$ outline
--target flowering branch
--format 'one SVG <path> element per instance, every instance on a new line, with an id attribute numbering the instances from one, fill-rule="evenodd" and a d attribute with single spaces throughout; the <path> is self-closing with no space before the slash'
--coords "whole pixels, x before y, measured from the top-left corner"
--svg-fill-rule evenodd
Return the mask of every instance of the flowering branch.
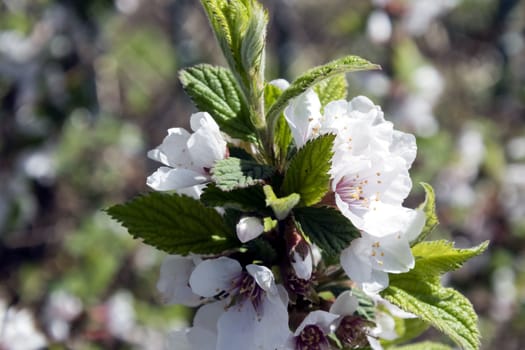
<path id="1" fill-rule="evenodd" d="M 191 328 L 173 334 L 174 349 L 253 349 L 274 350 L 392 348 L 399 342 L 411 340 L 430 325 L 442 331 L 464 349 L 478 349 L 477 317 L 469 301 L 457 291 L 442 286 L 439 277 L 487 249 L 486 243 L 471 249 L 456 249 L 450 241 L 424 241 L 438 223 L 432 186 L 422 183 L 427 198 L 416 210 L 402 206 L 412 187 L 409 171 L 416 156 L 415 136 L 394 129 L 393 124 L 385 119 L 381 108 L 362 95 L 347 101 L 345 73 L 380 68 L 358 56 L 349 56 L 310 70 L 290 84 L 282 79 L 266 82 L 264 78 L 264 54 L 267 20 L 266 11 L 254 0 L 201 0 L 230 69 L 199 64 L 182 70 L 179 77 L 185 90 L 200 111 L 190 117 L 192 133 L 180 128 L 171 128 L 162 143 L 147 155 L 164 165 L 147 178 L 147 184 L 156 191 L 107 209 L 108 214 L 123 224 L 133 236 L 170 254 L 161 268 L 159 290 L 166 301 L 198 308 Z M 426 342 L 411 348 L 449 348 L 445 345 Z M 399 333 L 396 324 L 403 324 L 405 331 Z"/>

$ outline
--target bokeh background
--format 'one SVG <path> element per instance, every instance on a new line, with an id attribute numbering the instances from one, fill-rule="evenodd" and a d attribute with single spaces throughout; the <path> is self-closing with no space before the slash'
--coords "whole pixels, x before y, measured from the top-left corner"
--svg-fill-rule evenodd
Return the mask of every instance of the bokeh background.
<path id="1" fill-rule="evenodd" d="M 185 126 L 194 109 L 177 80 L 177 69 L 203 62 L 225 65 L 201 8 L 196 0 L 0 0 L 0 349 L 161 349 L 165 330 L 184 325 L 190 311 L 174 306 L 164 306 L 154 288 L 163 254 L 134 240 L 100 210 L 146 191 L 145 178 L 157 165 L 146 159 L 146 152 L 161 142 L 168 127 Z M 350 96 L 365 94 L 381 106 L 397 128 L 417 134 L 419 151 L 412 173 L 414 182 L 427 181 L 436 188 L 438 212 L 441 223 L 433 238 L 453 239 L 460 248 L 491 240 L 490 248 L 459 271 L 446 276 L 446 282 L 467 294 L 479 314 L 484 349 L 525 349 L 525 1 L 513 0 L 383 0 L 362 1 L 264 0 L 270 14 L 267 79 L 286 78 L 290 80 L 308 68 L 347 54 L 357 54 L 383 66 L 382 71 L 349 74 Z M 406 205 L 415 206 L 423 199 L 423 192 L 416 184 Z M 440 340 L 439 334 L 430 331 L 424 337 Z"/>

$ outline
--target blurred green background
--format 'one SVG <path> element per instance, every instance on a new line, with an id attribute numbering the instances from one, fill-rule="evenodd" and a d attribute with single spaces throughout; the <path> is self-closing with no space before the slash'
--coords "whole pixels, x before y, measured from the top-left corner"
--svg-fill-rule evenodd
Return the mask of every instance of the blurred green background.
<path id="1" fill-rule="evenodd" d="M 177 69 L 203 62 L 225 65 L 197 0 L 0 0 L 0 349 L 57 349 L 161 349 L 165 331 L 185 325 L 189 310 L 162 304 L 155 287 L 162 254 L 134 240 L 100 210 L 147 190 L 144 179 L 158 166 L 144 156 L 148 150 L 159 144 L 169 127 L 186 126 L 194 109 L 177 80 Z M 397 128 L 418 135 L 418 157 L 412 171 L 415 187 L 406 205 L 415 206 L 424 198 L 419 181 L 429 182 L 436 188 L 440 226 L 433 238 L 451 238 L 462 248 L 490 239 L 490 249 L 457 272 L 447 275 L 446 282 L 467 294 L 480 315 L 483 349 L 525 349 L 525 2 L 516 0 L 378 0 L 362 1 L 262 0 L 270 14 L 267 79 L 292 79 L 306 69 L 344 55 L 357 54 L 383 66 L 382 71 L 348 75 L 350 97 L 363 93 L 379 103 Z M 431 330 L 423 336 L 435 339 L 441 337 Z"/>

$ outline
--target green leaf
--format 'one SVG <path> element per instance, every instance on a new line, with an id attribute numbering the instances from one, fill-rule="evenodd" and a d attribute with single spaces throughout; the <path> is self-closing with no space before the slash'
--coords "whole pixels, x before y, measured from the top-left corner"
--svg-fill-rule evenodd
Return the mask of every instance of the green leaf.
<path id="1" fill-rule="evenodd" d="M 415 314 L 449 336 L 454 341 L 464 349 L 479 349 L 479 331 L 477 328 L 477 316 L 470 302 L 461 294 L 457 291 L 451 288 L 445 288 L 439 285 L 407 277 L 406 279 L 397 278 L 393 284 L 392 280 L 389 287 L 382 292 L 383 297 L 398 306 L 407 311 Z"/>
<path id="2" fill-rule="evenodd" d="M 482 253 L 488 246 L 488 241 L 483 242 L 479 246 L 467 249 L 460 249 L 454 248 L 453 242 L 443 240 L 431 241 L 422 242 L 412 247 L 412 253 L 416 260 L 415 268 L 408 272 L 426 280 L 430 276 L 435 276 L 437 278 L 442 274 L 446 272 L 455 270 L 461 267 L 464 262 Z"/>
<path id="3" fill-rule="evenodd" d="M 274 169 L 269 166 L 260 164 L 255 161 L 241 159 L 233 157 L 230 157 L 216 162 L 211 171 L 212 177 L 218 188 L 224 191 L 228 191 L 239 188 L 243 188 L 264 182 L 263 180 L 273 175 Z"/>
<path id="4" fill-rule="evenodd" d="M 265 109 L 267 109 L 271 108 L 273 104 L 274 104 L 282 93 L 282 90 L 278 87 L 269 83 L 268 82 L 265 86 L 264 94 L 265 102 Z"/>
<path id="5" fill-rule="evenodd" d="M 230 2 L 226 0 L 201 0 L 201 3 L 207 15 L 213 31 L 221 49 L 230 67 L 233 71 L 237 71 L 238 59 L 238 50 L 240 38 L 240 32 L 239 27 L 247 20 L 247 16 L 240 6 L 239 1 L 233 2 L 230 7 Z"/>
<path id="6" fill-rule="evenodd" d="M 289 103 L 291 99 L 301 94 L 318 83 L 326 79 L 343 73 L 357 71 L 379 69 L 380 66 L 373 64 L 368 61 L 357 56 L 347 56 L 342 58 L 332 61 L 324 65 L 311 69 L 298 78 L 289 86 L 272 106 L 266 115 L 266 119 L 270 134 L 270 139 L 273 139 L 273 134 L 278 118 L 284 109 Z"/>
<path id="7" fill-rule="evenodd" d="M 473 257 L 482 253 L 487 247 L 487 242 L 470 249 L 455 249 L 452 243 L 445 241 L 421 242 L 412 248 L 412 252 L 416 259 L 415 267 L 411 271 L 401 274 L 391 274 L 389 287 L 381 293 L 383 297 L 404 310 L 413 313 L 443 332 L 464 349 L 479 349 L 479 331 L 477 327 L 477 316 L 471 304 L 463 295 L 451 288 L 446 288 L 441 285 L 439 277 L 442 273 L 459 268 L 461 264 Z"/>
<path id="8" fill-rule="evenodd" d="M 238 243 L 220 215 L 214 209 L 206 207 L 197 200 L 183 195 L 153 192 L 135 198 L 128 202 L 110 207 L 106 211 L 111 217 L 121 223 L 133 237 L 142 239 L 145 243 L 172 254 L 186 255 L 190 253 L 219 253 L 236 247 Z"/>
<path id="9" fill-rule="evenodd" d="M 281 113 L 277 121 L 274 139 L 274 153 L 277 160 L 277 164 L 284 164 L 285 161 L 288 154 L 288 150 L 293 138 L 289 125 L 286 121 L 283 113 Z M 270 84 L 265 85 L 265 103 L 266 109 L 269 109 L 275 102 L 282 93 L 282 90 L 277 87 Z"/>
<path id="10" fill-rule="evenodd" d="M 435 228 L 439 223 L 438 218 L 436 213 L 435 200 L 435 195 L 432 186 L 426 183 L 421 183 L 421 185 L 425 191 L 425 201 L 416 209 L 419 211 L 424 211 L 426 219 L 425 224 L 420 234 L 415 240 L 411 242 L 411 247 L 418 243 L 424 241 L 428 236 Z"/>
<path id="11" fill-rule="evenodd" d="M 453 350 L 450 346 L 443 344 L 435 342 L 427 341 L 422 342 L 398 347 L 391 347 L 385 348 L 388 350 Z"/>
<path id="12" fill-rule="evenodd" d="M 235 189 L 228 191 L 221 190 L 217 185 L 210 183 L 203 191 L 200 199 L 205 205 L 237 209 L 243 211 L 253 211 L 262 210 L 266 207 L 265 196 L 261 185 L 257 185 L 240 189 Z"/>
<path id="13" fill-rule="evenodd" d="M 241 62 L 244 69 L 252 77 L 258 76 L 264 73 L 264 53 L 266 34 L 266 28 L 268 21 L 267 14 L 259 3 L 256 1 L 249 0 L 247 8 L 248 16 L 247 27 L 241 39 L 240 46 L 240 52 Z M 264 81 L 264 77 L 261 75 L 262 81 Z"/>
<path id="14" fill-rule="evenodd" d="M 348 87 L 346 79 L 345 74 L 340 74 L 332 77 L 328 79 L 322 81 L 314 87 L 314 90 L 317 94 L 320 100 L 322 107 L 326 106 L 329 102 L 342 99 L 346 101 L 347 95 L 347 91 Z"/>
<path id="15" fill-rule="evenodd" d="M 235 138 L 250 141 L 255 140 L 255 131 L 250 121 L 250 116 L 248 107 L 244 97 L 239 90 L 231 72 L 224 68 L 203 64 L 181 70 L 179 74 L 180 80 L 185 91 L 191 98 L 199 110 L 209 113 L 217 123 L 222 131 Z"/>
<path id="16" fill-rule="evenodd" d="M 285 197 L 277 198 L 271 186 L 265 185 L 263 188 L 266 198 L 266 204 L 271 207 L 274 213 L 278 220 L 282 220 L 286 218 L 293 208 L 299 203 L 300 199 L 300 195 L 296 193 L 293 193 Z"/>
<path id="17" fill-rule="evenodd" d="M 264 52 L 268 17 L 263 7 L 256 0 L 239 0 L 235 1 L 221 0 L 200 0 L 206 12 L 215 35 L 227 61 L 242 89 L 246 97 L 253 103 L 257 100 L 260 92 L 262 92 L 264 79 L 263 75 L 264 71 L 265 56 Z"/>
<path id="18" fill-rule="evenodd" d="M 329 172 L 331 165 L 331 159 L 333 154 L 332 147 L 335 135 L 327 134 L 309 141 L 300 149 L 292 159 L 285 175 L 282 188 L 285 194 L 294 193 L 299 193 L 301 197 L 300 205 L 305 206 L 310 206 L 319 202 L 329 190 L 330 177 Z"/>
<path id="19" fill-rule="evenodd" d="M 294 216 L 300 230 L 307 236 L 329 256 L 337 256 L 343 249 L 347 248 L 353 239 L 360 237 L 360 233 L 358 229 L 353 226 L 351 222 L 336 209 L 329 207 L 304 207 L 293 209 Z"/>

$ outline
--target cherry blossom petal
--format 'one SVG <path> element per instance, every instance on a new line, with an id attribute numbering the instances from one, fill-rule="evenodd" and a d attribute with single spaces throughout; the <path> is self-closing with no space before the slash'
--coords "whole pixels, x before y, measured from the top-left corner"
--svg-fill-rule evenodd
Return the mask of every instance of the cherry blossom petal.
<path id="1" fill-rule="evenodd" d="M 357 238 L 352 241 L 349 247 L 342 251 L 340 257 L 340 263 L 346 273 L 352 281 L 359 283 L 369 281 L 371 280 L 372 272 L 372 267 L 368 259 L 371 253 L 371 250 L 367 240 L 364 238 Z"/>
<path id="2" fill-rule="evenodd" d="M 192 170 L 180 168 L 159 167 L 158 170 L 147 178 L 147 185 L 157 191 L 167 191 L 176 190 L 193 186 L 208 181 L 208 178 Z"/>
<path id="3" fill-rule="evenodd" d="M 196 166 L 203 169 L 211 169 L 216 161 L 222 159 L 226 156 L 226 142 L 222 136 L 218 126 L 211 116 L 205 112 L 199 112 L 191 116 L 190 122 L 192 129 L 194 132 L 189 138 L 187 144 L 188 149 L 191 156 L 192 165 Z"/>
<path id="4" fill-rule="evenodd" d="M 207 304 L 198 309 L 193 320 L 193 326 L 188 332 L 187 337 L 194 350 L 215 350 L 217 346 L 217 324 L 220 317 L 225 312 L 225 304 L 222 300 L 214 303 Z"/>
<path id="5" fill-rule="evenodd" d="M 201 297 L 193 293 L 193 292 L 189 285 L 189 278 L 195 267 L 194 259 L 173 255 L 165 257 L 160 269 L 160 276 L 157 284 L 157 288 L 165 301 L 170 304 L 180 304 L 188 306 L 196 306 L 201 304 Z"/>
<path id="6" fill-rule="evenodd" d="M 312 135 L 315 134 L 315 129 L 319 128 L 318 124 L 321 118 L 321 103 L 316 93 L 312 89 L 308 89 L 306 92 L 293 99 L 289 106 L 285 109 L 284 114 L 292 132 L 293 137 L 298 148 L 301 148 Z"/>
<path id="7" fill-rule="evenodd" d="M 330 308 L 329 312 L 333 314 L 344 316 L 351 315 L 357 310 L 358 306 L 358 302 L 357 298 L 353 295 L 351 291 L 345 291 L 338 296 Z"/>
<path id="8" fill-rule="evenodd" d="M 185 129 L 179 128 L 168 129 L 168 134 L 160 145 L 156 148 L 148 152 L 148 157 L 164 164 L 165 165 L 173 167 L 188 167 L 191 159 L 187 149 L 186 144 L 190 136 L 190 135 Z"/>
<path id="9" fill-rule="evenodd" d="M 194 293 L 204 297 L 211 297 L 215 296 L 221 292 L 229 290 L 232 288 L 232 281 L 235 277 L 239 276 L 242 271 L 241 265 L 235 260 L 225 257 L 218 257 L 220 258 L 205 260 L 197 265 L 190 277 L 189 283 Z"/>
<path id="10" fill-rule="evenodd" d="M 321 310 L 315 310 L 317 311 L 310 312 L 297 328 L 294 334 L 296 336 L 298 336 L 306 326 L 311 325 L 316 325 L 322 329 L 326 334 L 329 334 L 332 323 L 340 316 L 335 314 Z"/>

